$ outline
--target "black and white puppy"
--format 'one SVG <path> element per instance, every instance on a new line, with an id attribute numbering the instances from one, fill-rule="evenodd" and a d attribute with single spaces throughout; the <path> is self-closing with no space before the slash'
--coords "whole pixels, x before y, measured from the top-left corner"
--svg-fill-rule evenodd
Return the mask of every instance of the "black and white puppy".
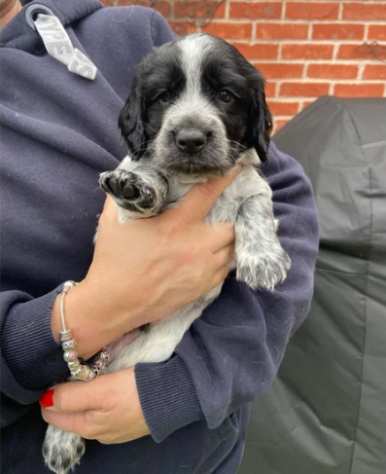
<path id="1" fill-rule="evenodd" d="M 285 279 L 290 266 L 290 259 L 281 246 L 277 236 L 277 223 L 273 214 L 271 189 L 257 169 L 261 161 L 266 160 L 271 126 L 271 115 L 266 104 L 263 79 L 251 64 L 232 46 L 220 39 L 204 34 L 194 34 L 157 48 L 139 64 L 129 97 L 119 119 L 121 131 L 127 142 L 130 153 L 115 170 L 100 174 L 101 187 L 113 196 L 118 206 L 118 215 L 121 223 L 133 218 L 149 217 L 176 203 L 195 183 L 205 181 L 211 176 L 223 174 L 238 161 L 243 165 L 241 173 L 219 198 L 207 218 L 208 222 L 228 221 L 235 224 L 235 258 L 236 278 L 254 288 L 272 289 Z M 220 293 L 221 285 L 163 321 L 151 325 L 129 344 L 123 339 L 111 345 L 112 361 L 106 373 L 133 366 L 139 362 L 160 362 L 169 358 L 191 324 Z M 66 474 L 80 459 L 84 451 L 84 441 L 78 436 L 49 426 L 42 453 L 49 468 L 57 474 Z"/>

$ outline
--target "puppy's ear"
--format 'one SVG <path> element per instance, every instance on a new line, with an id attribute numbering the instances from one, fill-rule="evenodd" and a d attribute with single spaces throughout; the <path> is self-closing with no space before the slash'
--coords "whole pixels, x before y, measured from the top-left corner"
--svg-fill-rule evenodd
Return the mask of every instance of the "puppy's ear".
<path id="1" fill-rule="evenodd" d="M 247 134 L 247 142 L 249 146 L 255 148 L 262 162 L 268 158 L 268 148 L 270 140 L 270 135 L 272 128 L 272 116 L 267 104 L 264 87 L 264 80 L 256 71 L 254 74 L 252 97 L 249 115 L 249 122 Z"/>
<path id="2" fill-rule="evenodd" d="M 145 150 L 147 141 L 146 139 L 143 120 L 143 106 L 140 88 L 136 79 L 134 79 L 130 94 L 123 109 L 122 110 L 119 117 L 119 126 L 122 134 L 128 146 L 129 150 L 132 154 L 132 160 L 139 160 Z"/>

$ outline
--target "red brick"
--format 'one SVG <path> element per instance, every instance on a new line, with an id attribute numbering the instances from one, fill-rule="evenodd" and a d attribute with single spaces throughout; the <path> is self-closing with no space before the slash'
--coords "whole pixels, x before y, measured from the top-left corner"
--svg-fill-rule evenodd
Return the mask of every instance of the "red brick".
<path id="1" fill-rule="evenodd" d="M 278 55 L 278 45 L 276 44 L 259 43 L 253 45 L 242 43 L 233 42 L 233 44 L 239 51 L 243 55 L 250 60 L 257 59 L 276 59 Z"/>
<path id="2" fill-rule="evenodd" d="M 309 100 L 307 101 L 303 101 L 300 108 L 300 111 L 304 110 L 304 109 L 313 103 L 314 103 L 314 100 Z"/>
<path id="3" fill-rule="evenodd" d="M 288 102 L 272 101 L 268 101 L 268 105 L 270 110 L 273 115 L 278 115 L 285 116 L 289 115 L 291 116 L 297 113 L 299 109 L 299 102 Z"/>
<path id="4" fill-rule="evenodd" d="M 342 97 L 382 97 L 385 89 L 384 84 L 336 84 L 334 88 L 334 95 Z"/>
<path id="5" fill-rule="evenodd" d="M 287 124 L 290 119 L 290 118 L 288 119 L 275 119 L 274 122 L 274 126 L 273 130 L 274 134 L 276 132 L 285 125 Z"/>
<path id="6" fill-rule="evenodd" d="M 386 20 L 386 4 L 374 3 L 365 3 L 354 3 L 344 4 L 343 9 L 343 19 L 364 21 L 365 20 L 375 20 L 377 21 Z"/>
<path id="7" fill-rule="evenodd" d="M 358 72 L 358 65 L 348 65 L 326 64 L 309 64 L 307 72 L 307 76 L 311 78 L 337 79 L 353 79 L 357 78 Z"/>
<path id="8" fill-rule="evenodd" d="M 265 19 L 281 19 L 282 4 L 278 2 L 277 3 L 259 2 L 251 2 L 253 3 L 242 2 L 232 3 L 230 5 L 230 18 L 247 18 L 252 20 Z"/>
<path id="9" fill-rule="evenodd" d="M 228 39 L 250 39 L 252 32 L 252 23 L 225 23 L 211 22 L 210 24 L 206 25 L 203 29 L 205 32 Z"/>
<path id="10" fill-rule="evenodd" d="M 171 5 L 166 1 L 159 1 L 154 4 L 153 8 L 157 10 L 160 14 L 166 18 L 170 16 L 171 12 Z"/>
<path id="11" fill-rule="evenodd" d="M 308 24 L 296 24 L 274 23 L 258 23 L 256 26 L 256 37 L 260 39 L 279 39 L 307 39 L 308 33 Z"/>
<path id="12" fill-rule="evenodd" d="M 371 40 L 377 40 L 386 41 L 386 26 L 384 25 L 370 25 L 369 28 L 368 35 L 368 39 Z"/>
<path id="13" fill-rule="evenodd" d="M 304 83 L 282 83 L 280 89 L 279 96 L 308 97 L 316 97 L 328 94 L 329 88 L 329 84 L 325 83 L 314 83 L 306 82 Z"/>
<path id="14" fill-rule="evenodd" d="M 174 4 L 174 14 L 175 18 L 183 18 L 185 17 L 193 19 L 202 18 L 224 18 L 225 14 L 225 2 L 220 2 L 211 1 L 205 2 L 201 0 L 194 0 L 190 1 L 176 1 Z M 157 5 L 157 2 L 154 4 Z"/>
<path id="15" fill-rule="evenodd" d="M 174 32 L 178 34 L 179 35 L 184 35 L 196 32 L 197 30 L 196 24 L 190 21 L 169 21 L 169 23 Z"/>
<path id="16" fill-rule="evenodd" d="M 315 3 L 310 1 L 308 2 L 295 2 L 287 3 L 286 12 L 285 14 L 287 19 L 298 19 L 315 20 L 336 19 L 338 18 L 339 8 L 339 3 Z"/>
<path id="17" fill-rule="evenodd" d="M 340 45 L 337 56 L 338 59 L 359 59 L 382 60 L 386 60 L 386 45 L 367 43 L 362 43 L 360 44 L 356 44 Z"/>
<path id="18" fill-rule="evenodd" d="M 363 76 L 363 79 L 378 80 L 382 79 L 386 81 L 386 64 L 382 64 L 384 65 L 366 65 Z"/>
<path id="19" fill-rule="evenodd" d="M 282 55 L 283 59 L 332 59 L 333 51 L 333 45 L 323 44 L 286 44 L 282 46 Z"/>
<path id="20" fill-rule="evenodd" d="M 151 0 L 102 0 L 102 3 L 107 4 L 119 6 L 138 5 L 147 7 L 151 7 L 159 11 L 163 16 L 168 17 L 171 13 L 171 7 L 170 3 L 166 0 L 157 1 L 155 2 Z"/>
<path id="21" fill-rule="evenodd" d="M 351 40 L 355 39 L 359 40 L 364 38 L 364 25 L 352 24 L 314 24 L 313 27 L 313 39 L 332 39 Z"/>
<path id="22" fill-rule="evenodd" d="M 114 4 L 120 6 L 125 6 L 134 4 L 138 5 L 145 6 L 149 7 L 151 4 L 151 0 L 139 0 L 135 1 L 131 0 L 116 0 L 112 3 L 116 3 Z"/>
<path id="23" fill-rule="evenodd" d="M 265 92 L 267 97 L 275 97 L 276 95 L 277 83 L 272 81 L 268 81 L 270 82 L 266 82 L 265 87 Z"/>
<path id="24" fill-rule="evenodd" d="M 262 72 L 263 76 L 268 79 L 297 78 L 301 78 L 302 76 L 304 65 L 302 64 L 292 64 L 274 63 L 276 64 L 268 63 L 254 63 L 257 69 Z"/>

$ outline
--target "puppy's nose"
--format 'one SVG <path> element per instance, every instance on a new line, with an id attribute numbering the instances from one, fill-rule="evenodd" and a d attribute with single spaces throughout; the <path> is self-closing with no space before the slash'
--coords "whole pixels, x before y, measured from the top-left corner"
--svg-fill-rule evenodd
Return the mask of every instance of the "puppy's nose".
<path id="1" fill-rule="evenodd" d="M 196 153 L 202 150 L 205 146 L 207 142 L 207 135 L 202 131 L 198 129 L 194 128 L 183 128 L 177 132 L 175 136 L 176 144 L 179 150 L 192 154 Z"/>

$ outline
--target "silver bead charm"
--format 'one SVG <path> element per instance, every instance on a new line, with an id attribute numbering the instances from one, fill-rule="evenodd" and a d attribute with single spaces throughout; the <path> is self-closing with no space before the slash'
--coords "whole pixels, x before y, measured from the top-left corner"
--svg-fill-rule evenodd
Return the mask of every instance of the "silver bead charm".
<path id="1" fill-rule="evenodd" d="M 75 340 L 73 339 L 69 339 L 71 340 L 66 340 L 62 342 L 62 347 L 64 351 L 71 350 L 75 349 L 76 345 Z"/>
<path id="2" fill-rule="evenodd" d="M 72 350 L 67 350 L 69 351 L 64 351 L 63 357 L 66 362 L 78 361 L 78 354 L 76 351 Z"/>
<path id="3" fill-rule="evenodd" d="M 64 283 L 61 295 L 60 306 L 61 325 L 60 340 L 63 351 L 63 357 L 66 362 L 72 378 L 74 380 L 88 381 L 94 379 L 97 375 L 101 373 L 108 364 L 110 360 L 110 355 L 106 350 L 102 350 L 96 357 L 92 365 L 83 364 L 79 359 L 76 350 L 76 342 L 72 336 L 71 330 L 66 327 L 64 313 L 64 297 L 72 287 L 77 284 L 71 280 Z"/>

